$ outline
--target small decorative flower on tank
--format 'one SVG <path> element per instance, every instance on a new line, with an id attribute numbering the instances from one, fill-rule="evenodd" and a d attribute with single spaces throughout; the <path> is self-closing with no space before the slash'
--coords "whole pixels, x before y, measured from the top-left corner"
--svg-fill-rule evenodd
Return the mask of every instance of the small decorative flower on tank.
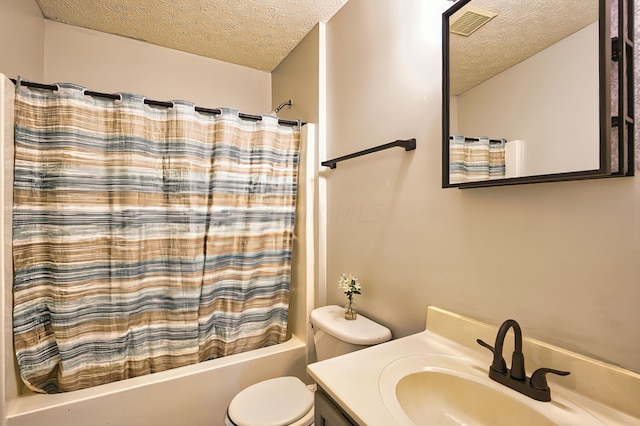
<path id="1" fill-rule="evenodd" d="M 344 294 L 348 296 L 348 301 L 345 306 L 345 319 L 350 320 L 355 320 L 357 317 L 357 312 L 356 305 L 353 301 L 353 296 L 356 294 L 361 294 L 361 287 L 356 276 L 351 274 L 342 273 L 339 281 L 338 286 L 343 290 Z"/>

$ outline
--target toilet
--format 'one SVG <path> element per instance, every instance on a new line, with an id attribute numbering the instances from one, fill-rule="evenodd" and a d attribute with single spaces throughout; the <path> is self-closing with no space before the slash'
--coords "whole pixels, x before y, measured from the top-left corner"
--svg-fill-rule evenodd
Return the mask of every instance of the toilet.
<path id="1" fill-rule="evenodd" d="M 226 426 L 313 426 L 314 415 L 313 404 L 313 386 L 308 386 L 296 377 L 288 376 L 263 381 L 248 387 L 235 396 L 228 407 L 225 422 Z M 359 314 L 355 320 L 345 320 L 344 315 L 344 307 L 332 305 L 314 309 L 309 316 L 314 335 L 314 342 L 318 361 L 356 351 L 391 339 L 391 333 L 389 329 Z"/>

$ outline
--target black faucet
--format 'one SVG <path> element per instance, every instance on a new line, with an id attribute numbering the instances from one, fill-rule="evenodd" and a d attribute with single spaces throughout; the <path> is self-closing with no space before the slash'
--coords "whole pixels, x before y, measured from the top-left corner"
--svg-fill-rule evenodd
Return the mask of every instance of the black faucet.
<path id="1" fill-rule="evenodd" d="M 495 348 L 478 338 L 477 343 L 493 352 L 493 361 L 489 369 L 489 377 L 493 380 L 498 382 L 523 394 L 539 401 L 551 401 L 550 392 L 546 378 L 546 373 L 551 373 L 563 376 L 569 375 L 570 372 L 562 371 L 546 368 L 541 368 L 535 371 L 530 378 L 526 376 L 524 364 L 524 356 L 522 352 L 522 336 L 521 329 L 518 323 L 512 319 L 508 319 L 501 326 L 496 337 Z M 514 350 L 512 357 L 511 369 L 506 368 L 506 363 L 502 355 L 504 341 L 506 334 L 510 328 L 513 328 L 515 340 L 514 345 Z"/>

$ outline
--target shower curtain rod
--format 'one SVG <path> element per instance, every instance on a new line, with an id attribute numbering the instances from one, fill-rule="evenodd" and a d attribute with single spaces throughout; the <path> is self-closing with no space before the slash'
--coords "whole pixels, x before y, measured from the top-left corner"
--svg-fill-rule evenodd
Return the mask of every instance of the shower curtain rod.
<path id="1" fill-rule="evenodd" d="M 58 86 L 27 81 L 21 81 L 20 84 L 26 87 L 30 87 L 54 91 L 58 91 Z M 84 93 L 89 96 L 94 97 L 99 97 L 114 100 L 120 99 L 120 95 L 85 90 Z M 144 98 L 144 103 L 148 105 L 161 107 L 172 108 L 173 102 L 159 101 Z M 195 111 L 203 113 L 218 115 L 223 112 L 219 109 L 214 109 L 195 106 Z M 262 121 L 262 115 L 255 115 L 239 112 L 238 116 L 242 119 L 254 121 Z M 304 125 L 307 123 L 297 120 L 296 121 L 290 120 L 278 119 L 278 124 L 292 126 Z M 14 85 L 17 85 L 17 80 L 13 78 L 10 78 Z"/>
<path id="2" fill-rule="evenodd" d="M 492 143 L 496 143 L 509 142 L 505 139 L 489 139 L 489 142 Z M 472 138 L 464 137 L 465 141 L 470 142 L 476 142 L 480 141 L 480 138 Z M 449 136 L 449 140 L 453 140 L 453 136 Z"/>

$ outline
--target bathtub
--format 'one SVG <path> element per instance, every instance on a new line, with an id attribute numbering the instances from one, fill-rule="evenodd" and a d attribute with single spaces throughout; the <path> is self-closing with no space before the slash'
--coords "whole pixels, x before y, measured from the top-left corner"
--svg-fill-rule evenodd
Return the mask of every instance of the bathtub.
<path id="1" fill-rule="evenodd" d="M 0 426 L 95 426 L 100 425 L 165 426 L 210 426 L 223 425 L 226 408 L 233 397 L 244 388 L 260 381 L 284 375 L 292 375 L 309 382 L 305 369 L 312 350 L 312 333 L 305 323 L 313 304 L 313 250 L 314 218 L 305 212 L 313 212 L 314 188 L 313 180 L 316 173 L 314 149 L 315 127 L 311 125 L 303 126 L 300 177 L 304 189 L 299 192 L 297 234 L 294 239 L 294 258 L 292 268 L 292 287 L 289 320 L 290 339 L 281 344 L 179 368 L 72 392 L 50 395 L 33 393 L 25 387 L 20 379 L 13 349 L 12 316 L 12 220 L 13 162 L 13 103 L 14 85 L 0 73 L 0 199 L 2 203 L 0 214 L 0 260 L 2 264 L 0 279 L 0 395 Z"/>
<path id="2" fill-rule="evenodd" d="M 6 426 L 58 425 L 63 426 L 127 425 L 143 426 L 171 425 L 223 425 L 226 408 L 234 395 L 247 386 L 271 378 L 286 375 L 302 376 L 306 366 L 306 346 L 297 336 L 292 336 L 289 340 L 281 344 L 161 372 L 72 392 L 47 395 L 27 392 L 7 398 L 4 419 Z"/>

